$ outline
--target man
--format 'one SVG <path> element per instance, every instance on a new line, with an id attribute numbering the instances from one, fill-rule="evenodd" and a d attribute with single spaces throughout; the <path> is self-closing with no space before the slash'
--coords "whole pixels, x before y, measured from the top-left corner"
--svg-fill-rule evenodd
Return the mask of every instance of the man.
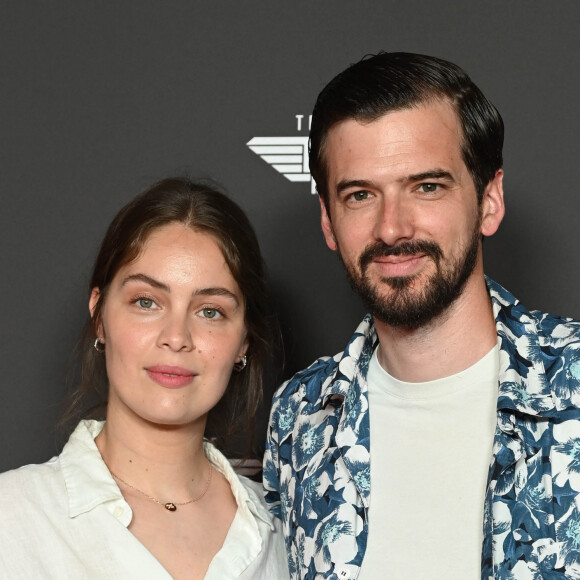
<path id="1" fill-rule="evenodd" d="M 370 310 L 341 355 L 320 359 L 282 386 L 274 398 L 265 462 L 265 485 L 271 508 L 283 518 L 292 577 L 350 579 L 580 578 L 580 323 L 525 309 L 510 293 L 483 275 L 482 237 L 494 234 L 504 215 L 502 156 L 503 122 L 496 109 L 458 66 L 435 58 L 405 53 L 381 53 L 349 67 L 329 83 L 317 100 L 312 118 L 310 164 L 321 202 L 323 232 L 328 246 L 338 252 L 351 282 Z"/>

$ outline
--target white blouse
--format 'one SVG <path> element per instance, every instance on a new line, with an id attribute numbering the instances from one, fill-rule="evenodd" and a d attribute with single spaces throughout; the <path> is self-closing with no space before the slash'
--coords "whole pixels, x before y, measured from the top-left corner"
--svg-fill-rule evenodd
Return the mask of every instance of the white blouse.
<path id="1" fill-rule="evenodd" d="M 172 578 L 159 562 L 127 528 L 132 518 L 132 512 L 102 459 L 94 441 L 105 423 L 93 421 L 80 421 L 60 455 L 43 464 L 26 466 L 0 475 L 0 578 L 36 579 L 45 578 L 73 579 L 137 579 L 165 580 Z M 287 579 L 289 575 L 280 522 L 265 508 L 261 485 L 235 473 L 228 461 L 212 444 L 206 442 L 205 451 L 212 464 L 229 480 L 238 508 L 221 550 L 215 555 L 205 576 L 206 580 L 252 579 L 259 580 Z"/>

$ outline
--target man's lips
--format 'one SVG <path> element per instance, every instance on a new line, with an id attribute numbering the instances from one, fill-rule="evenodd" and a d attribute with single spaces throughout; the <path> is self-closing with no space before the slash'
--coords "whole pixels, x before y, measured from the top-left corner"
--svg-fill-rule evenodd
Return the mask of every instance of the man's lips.
<path id="1" fill-rule="evenodd" d="M 424 253 L 410 255 L 406 254 L 402 255 L 396 255 L 378 256 L 371 261 L 379 270 L 382 276 L 389 277 L 400 277 L 413 275 L 417 272 L 426 256 Z"/>
<path id="2" fill-rule="evenodd" d="M 418 260 L 426 255 L 421 253 L 417 254 L 407 255 L 409 254 L 401 255 L 387 255 L 376 257 L 373 261 L 378 263 L 393 264 L 397 264 L 410 261 Z"/>
<path id="3" fill-rule="evenodd" d="M 196 375 L 194 372 L 182 367 L 166 365 L 155 365 L 145 369 L 149 377 L 154 381 L 164 387 L 171 388 L 181 387 L 191 383 Z"/>
<path id="4" fill-rule="evenodd" d="M 415 260 L 418 262 L 424 257 L 430 257 L 437 265 L 443 256 L 440 247 L 434 242 L 423 240 L 416 240 L 414 241 L 405 241 L 400 243 L 395 246 L 390 246 L 380 241 L 367 247 L 363 252 L 359 259 L 360 269 L 364 272 L 367 266 L 372 263 L 385 264 L 402 264 L 410 260 Z"/>

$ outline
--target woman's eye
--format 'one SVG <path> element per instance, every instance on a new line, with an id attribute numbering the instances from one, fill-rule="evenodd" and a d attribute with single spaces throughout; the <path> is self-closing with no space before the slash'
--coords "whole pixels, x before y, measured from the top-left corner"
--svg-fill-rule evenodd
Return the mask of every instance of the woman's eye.
<path id="1" fill-rule="evenodd" d="M 420 185 L 419 189 L 424 193 L 435 193 L 439 188 L 439 184 L 435 183 L 424 183 Z"/>
<path id="2" fill-rule="evenodd" d="M 152 309 L 155 304 L 155 302 L 151 299 L 145 298 L 141 298 L 137 300 L 137 304 L 142 308 L 147 309 Z"/>
<path id="3" fill-rule="evenodd" d="M 203 317 L 208 319 L 212 319 L 217 318 L 221 316 L 220 312 L 215 308 L 204 308 L 201 312 Z"/>

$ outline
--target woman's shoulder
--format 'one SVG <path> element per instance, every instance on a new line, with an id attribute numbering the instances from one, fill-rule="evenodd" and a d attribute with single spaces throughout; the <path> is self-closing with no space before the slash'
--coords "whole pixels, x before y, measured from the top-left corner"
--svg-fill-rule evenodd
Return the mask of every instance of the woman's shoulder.
<path id="1" fill-rule="evenodd" d="M 40 482 L 44 483 L 48 480 L 59 478 L 61 470 L 58 455 L 45 462 L 40 464 L 28 464 L 15 469 L 0 473 L 0 488 L 4 490 L 10 487 L 18 487 L 27 486 L 28 483 L 36 483 Z"/>
<path id="2" fill-rule="evenodd" d="M 22 502 L 29 500 L 38 505 L 40 501 L 49 501 L 53 504 L 67 502 L 67 480 L 71 481 L 71 473 L 78 475 L 87 471 L 94 460 L 92 456 L 97 453 L 93 438 L 95 433 L 101 428 L 103 424 L 93 421 L 81 421 L 65 445 L 60 455 L 53 457 L 44 463 L 38 464 L 31 464 L 0 474 L 0 506 L 14 503 L 17 510 L 23 508 Z M 13 498 L 18 498 L 19 505 Z"/>
<path id="3" fill-rule="evenodd" d="M 6 508 L 11 506 L 17 510 L 23 510 L 27 501 L 37 502 L 50 497 L 54 501 L 54 493 L 64 491 L 64 484 L 59 457 L 54 457 L 47 462 L 40 464 L 30 464 L 0 474 L 0 511 L 4 514 Z"/>
<path id="4" fill-rule="evenodd" d="M 0 535 L 1 552 L 0 559 L 7 557 L 9 551 L 20 553 L 15 546 L 15 538 L 27 537 L 30 545 L 42 541 L 37 537 L 40 529 L 44 529 L 43 522 L 47 521 L 62 523 L 68 513 L 66 487 L 58 456 L 42 464 L 31 464 L 0 474 Z"/>

